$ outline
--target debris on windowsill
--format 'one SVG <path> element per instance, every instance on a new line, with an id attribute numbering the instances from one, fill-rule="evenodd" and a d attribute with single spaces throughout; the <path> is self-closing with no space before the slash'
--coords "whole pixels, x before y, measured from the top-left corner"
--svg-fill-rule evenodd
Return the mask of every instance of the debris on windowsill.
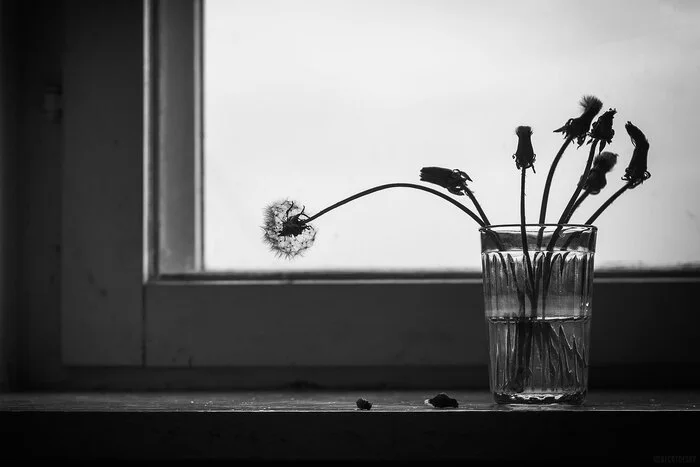
<path id="1" fill-rule="evenodd" d="M 448 396 L 446 393 L 441 393 L 430 399 L 427 399 L 424 401 L 426 405 L 430 405 L 436 408 L 457 408 L 458 404 L 457 400 Z"/>
<path id="2" fill-rule="evenodd" d="M 359 398 L 356 402 L 357 407 L 361 410 L 370 410 L 372 406 L 372 403 L 367 400 L 363 398 Z"/>

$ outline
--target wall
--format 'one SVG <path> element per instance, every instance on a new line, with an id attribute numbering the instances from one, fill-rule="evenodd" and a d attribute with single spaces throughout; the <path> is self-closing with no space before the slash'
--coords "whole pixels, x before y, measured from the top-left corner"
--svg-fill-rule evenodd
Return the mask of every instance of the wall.
<path id="1" fill-rule="evenodd" d="M 2 1 L 0 5 L 0 391 L 8 389 L 14 380 L 15 356 L 15 320 L 16 296 L 15 292 L 16 238 L 15 234 L 16 216 L 15 196 L 16 186 L 16 156 L 17 146 L 15 117 L 17 108 L 16 93 L 16 48 L 14 19 L 16 18 L 16 1 Z"/>
<path id="2" fill-rule="evenodd" d="M 204 365 L 193 369 L 186 366 L 193 359 L 185 357 L 181 368 L 99 367 L 63 367 L 61 351 L 61 275 L 62 255 L 61 228 L 68 200 L 61 197 L 64 141 L 62 123 L 49 117 L 44 111 L 45 92 L 62 86 L 64 56 L 73 56 L 76 70 L 82 63 L 77 52 L 65 53 L 64 25 L 84 21 L 96 25 L 81 6 L 89 5 L 86 0 L 18 0 L 2 2 L 2 28 L 0 38 L 3 70 L 0 83 L 0 247 L 0 382 L 6 389 L 15 379 L 21 388 L 169 388 L 194 386 L 228 388 L 257 382 L 267 385 L 283 384 L 294 380 L 312 384 L 338 385 L 366 377 L 368 381 L 391 380 L 385 368 L 238 368 L 206 366 L 219 357 L 220 349 L 205 340 L 188 355 L 204 361 Z M 685 349 L 698 339 L 697 315 L 679 305 L 697 289 L 695 284 L 680 286 L 651 285 L 635 298 L 636 292 L 623 284 L 605 285 L 600 287 L 615 287 L 615 296 L 609 307 L 615 314 L 596 315 L 593 347 L 596 364 L 606 364 L 593 369 L 592 383 L 629 385 L 640 384 L 697 384 L 700 372 L 687 370 L 698 366 L 698 354 Z M 397 381 L 431 382 L 443 388 L 455 383 L 455 373 L 465 380 L 484 382 L 485 368 L 483 364 L 467 376 L 468 367 L 436 368 L 432 366 L 393 368 Z M 634 301 L 653 302 L 658 314 L 627 321 L 619 320 L 620 316 L 634 316 Z M 189 323 L 178 322 L 171 313 L 163 315 L 161 321 L 180 333 L 189 333 Z M 185 341 L 162 325 L 155 330 L 175 344 Z M 217 320 L 203 323 L 228 338 L 227 327 Z M 134 2 L 100 2 L 100 9 L 118 9 Z M 681 312 L 687 319 L 668 320 Z M 14 226 L 18 226 L 20 234 L 14 238 Z M 14 60 L 13 43 L 19 47 Z M 85 126 L 86 134 L 95 128 Z M 16 316 L 11 312 L 16 309 L 22 312 Z M 626 371 L 620 371 L 620 364 L 625 364 Z M 686 323 L 678 329 L 676 322 Z"/>
<path id="3" fill-rule="evenodd" d="M 17 322 L 17 383 L 39 379 L 49 384 L 63 378 L 60 349 L 60 254 L 62 127 L 59 115 L 50 115 L 45 111 L 48 95 L 55 94 L 62 86 L 62 72 L 64 5 L 62 1 L 37 0 L 20 0 L 17 25 L 21 53 L 19 63 L 19 79 L 18 100 L 21 111 L 18 116 L 18 134 L 21 150 L 17 166 L 18 176 L 18 224 L 21 233 L 18 243 L 21 260 L 16 267 L 20 284 L 17 300 L 20 313 Z"/>
<path id="4" fill-rule="evenodd" d="M 0 351 L 0 391 L 20 386 L 21 382 L 38 378 L 48 383 L 61 379 L 59 320 L 60 281 L 58 272 L 60 265 L 60 185 L 61 141 L 60 121 L 44 112 L 46 91 L 60 89 L 62 41 L 63 7 L 61 1 L 23 0 L 3 0 L 0 4 Z"/>

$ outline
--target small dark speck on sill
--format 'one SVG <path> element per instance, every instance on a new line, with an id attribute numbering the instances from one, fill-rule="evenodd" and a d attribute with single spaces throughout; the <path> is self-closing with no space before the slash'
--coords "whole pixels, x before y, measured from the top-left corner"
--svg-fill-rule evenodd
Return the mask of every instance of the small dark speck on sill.
<path id="1" fill-rule="evenodd" d="M 359 398 L 356 402 L 357 407 L 361 410 L 370 410 L 372 406 L 372 403 L 367 400 L 363 398 Z"/>
<path id="2" fill-rule="evenodd" d="M 439 408 L 457 408 L 458 404 L 457 400 L 448 396 L 446 393 L 441 393 L 430 399 L 425 400 L 425 403 L 434 407 Z"/>

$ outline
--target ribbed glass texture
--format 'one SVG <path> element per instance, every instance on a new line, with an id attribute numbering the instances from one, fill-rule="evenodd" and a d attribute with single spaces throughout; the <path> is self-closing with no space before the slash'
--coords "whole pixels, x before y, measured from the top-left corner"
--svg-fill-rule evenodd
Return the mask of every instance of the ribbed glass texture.
<path id="1" fill-rule="evenodd" d="M 593 264 L 597 229 L 592 226 L 566 225 L 525 225 L 526 248 L 524 252 L 520 225 L 504 225 L 481 228 L 484 304 L 489 337 L 489 362 L 490 384 L 495 400 L 500 403 L 581 403 L 585 400 L 588 382 L 589 341 L 592 303 Z"/>

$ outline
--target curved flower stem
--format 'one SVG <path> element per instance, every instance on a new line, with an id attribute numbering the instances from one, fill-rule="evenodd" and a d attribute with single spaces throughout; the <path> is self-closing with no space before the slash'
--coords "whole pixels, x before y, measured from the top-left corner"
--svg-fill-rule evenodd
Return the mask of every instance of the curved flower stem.
<path id="1" fill-rule="evenodd" d="M 581 194 L 577 200 L 572 208 L 570 217 L 582 203 L 590 194 L 590 190 L 586 190 L 583 194 Z"/>
<path id="2" fill-rule="evenodd" d="M 467 195 L 473 203 L 485 225 L 490 225 L 490 222 L 487 217 L 480 204 L 477 200 L 472 191 L 467 188 L 466 191 L 465 189 Z"/>
<path id="3" fill-rule="evenodd" d="M 599 215 L 618 197 L 626 190 L 630 187 L 628 183 L 619 190 L 608 199 L 585 224 L 589 225 L 596 220 Z M 567 238 L 560 250 L 566 250 L 573 241 L 578 239 L 581 235 L 581 232 L 576 232 L 576 233 Z M 572 214 L 576 209 L 587 197 L 591 192 L 587 190 L 581 195 L 572 209 Z"/>
<path id="4" fill-rule="evenodd" d="M 546 181 L 540 210 L 539 223 L 544 225 L 546 215 L 548 199 L 555 170 L 563 154 L 569 145 L 574 140 L 573 136 L 569 136 L 562 145 L 555 157 L 550 167 Z"/>
<path id="5" fill-rule="evenodd" d="M 599 140 L 594 139 L 590 150 L 588 159 L 582 176 L 578 183 L 576 188 L 557 223 L 562 224 L 568 222 L 573 212 L 573 207 L 589 175 L 597 146 Z"/>
<path id="6" fill-rule="evenodd" d="M 588 178 L 594 157 L 596 148 L 598 143 L 598 139 L 594 139 L 592 144 L 587 162 L 582 176 L 579 181 L 575 190 L 567 205 L 557 223 L 558 225 L 551 238 L 547 248 L 548 251 L 552 251 L 560 235 L 563 228 L 562 226 L 568 222 L 573 212 L 573 207 L 582 189 L 586 179 Z"/>
<path id="7" fill-rule="evenodd" d="M 587 190 L 582 194 L 580 195 L 578 199 L 574 205 L 572 209 L 571 214 L 572 215 L 584 200 L 589 196 L 591 192 Z M 560 249 L 562 250 L 566 250 L 573 240 L 577 240 L 580 236 L 580 232 L 577 232 L 570 236 L 569 236 Z"/>
<path id="8" fill-rule="evenodd" d="M 573 241 L 578 239 L 581 235 L 580 231 L 569 236 L 563 244 L 559 250 L 565 251 Z M 589 196 L 591 192 L 587 189 L 578 199 L 574 205 L 572 209 L 572 215 L 583 201 Z"/>
<path id="9" fill-rule="evenodd" d="M 614 201 L 628 189 L 632 187 L 632 183 L 628 183 L 626 184 L 616 192 L 607 200 L 603 203 L 599 209 L 584 223 L 589 225 L 593 223 L 602 213 L 606 208 L 610 206 Z"/>
<path id="10" fill-rule="evenodd" d="M 484 222 L 472 211 L 462 204 L 450 197 L 433 189 L 419 185 L 408 183 L 392 183 L 390 184 L 380 185 L 363 191 L 342 200 L 332 205 L 327 207 L 304 221 L 308 223 L 333 210 L 343 205 L 361 197 L 383 190 L 391 188 L 411 188 L 428 192 L 444 199 L 454 205 L 467 214 L 481 226 L 485 226 Z"/>
<path id="11" fill-rule="evenodd" d="M 539 219 L 539 224 L 544 224 L 545 222 L 549 195 L 555 171 L 558 164 L 563 154 L 574 139 L 573 135 L 566 138 L 555 157 L 550 167 L 545 184 L 541 205 Z M 541 228 L 538 234 L 537 243 L 538 250 L 541 248 L 543 238 L 544 228 Z"/>
<path id="12" fill-rule="evenodd" d="M 522 392 L 526 383 L 530 376 L 531 354 L 534 336 L 533 329 L 537 312 L 536 292 L 534 284 L 533 268 L 529 255 L 527 237 L 525 227 L 526 223 L 525 208 L 525 193 L 526 167 L 521 167 L 521 190 L 520 203 L 521 239 L 523 254 L 526 265 L 524 291 L 530 302 L 530 319 L 526 320 L 521 318 L 517 321 L 516 334 L 517 348 L 516 365 L 514 369 L 515 373 L 510 376 L 509 387 L 517 392 Z M 525 299 L 523 296 L 523 315 L 525 311 Z"/>
<path id="13" fill-rule="evenodd" d="M 536 313 L 537 306 L 535 299 L 535 293 L 533 269 L 529 255 L 527 237 L 525 229 L 526 222 L 525 209 L 525 191 L 526 167 L 521 167 L 521 195 L 520 206 L 521 228 L 521 239 L 522 247 L 527 269 L 526 273 L 527 273 L 526 281 L 530 286 L 530 299 L 533 312 Z"/>

